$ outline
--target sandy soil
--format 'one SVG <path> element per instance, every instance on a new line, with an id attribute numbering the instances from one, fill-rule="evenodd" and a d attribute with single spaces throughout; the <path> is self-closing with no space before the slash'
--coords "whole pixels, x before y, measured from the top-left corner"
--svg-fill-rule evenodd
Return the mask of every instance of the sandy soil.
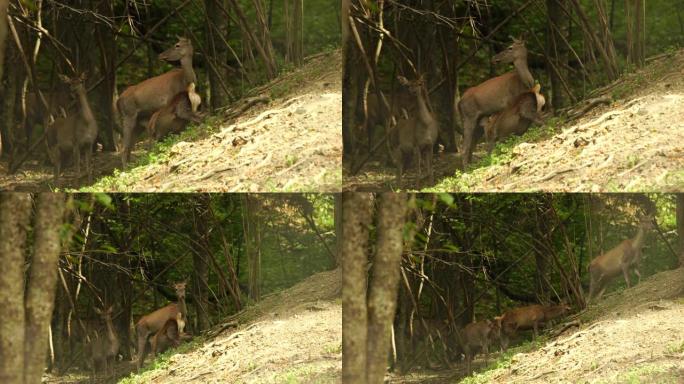
<path id="1" fill-rule="evenodd" d="M 615 82 L 594 92 L 591 97 L 615 94 L 622 96 L 609 105 L 599 106 L 580 118 L 557 128 L 555 132 L 536 142 L 521 143 L 513 148 L 511 158 L 501 163 L 470 170 L 456 179 L 454 175 L 461 162 L 459 154 L 436 154 L 436 185 L 432 190 L 449 191 L 570 191 L 574 192 L 625 191 L 674 191 L 684 189 L 684 50 L 654 60 L 643 69 L 627 75 Z M 431 186 L 417 180 L 411 171 L 406 181 L 399 185 L 394 184 L 394 169 L 377 161 L 370 161 L 357 176 L 344 175 L 344 188 L 357 190 L 404 189 L 419 189 Z M 474 154 L 475 162 L 485 154 L 482 143 Z"/>
<path id="2" fill-rule="evenodd" d="M 302 191 L 333 192 L 341 190 L 341 167 L 342 149 L 341 126 L 341 53 L 337 51 L 310 57 L 302 68 L 287 73 L 272 82 L 261 87 L 250 98 L 269 95 L 274 88 L 278 88 L 280 96 L 268 103 L 256 104 L 236 118 L 216 118 L 217 122 L 206 132 L 202 132 L 190 141 L 178 141 L 159 162 L 121 172 L 114 183 L 97 184 L 96 189 L 115 192 L 133 191 L 140 192 L 181 191 L 234 191 L 245 192 Z M 0 190 L 19 190 L 30 191 L 84 187 L 88 184 L 84 177 L 78 178 L 69 166 L 64 175 L 56 184 L 52 178 L 52 167 L 43 161 L 29 159 L 15 175 L 8 175 L 6 162 L 0 163 Z M 112 174 L 120 165 L 119 154 L 98 152 L 94 156 L 96 178 Z M 139 142 L 133 153 L 133 158 L 145 155 L 145 143 Z"/>
<path id="3" fill-rule="evenodd" d="M 341 382 L 341 280 L 341 270 L 335 270 L 314 275 L 287 290 L 267 297 L 262 302 L 231 318 L 227 319 L 227 323 L 238 321 L 238 327 L 220 333 L 196 350 L 171 356 L 165 368 L 146 372 L 136 382 L 153 383 L 277 383 L 290 382 L 313 383 L 336 383 Z"/>

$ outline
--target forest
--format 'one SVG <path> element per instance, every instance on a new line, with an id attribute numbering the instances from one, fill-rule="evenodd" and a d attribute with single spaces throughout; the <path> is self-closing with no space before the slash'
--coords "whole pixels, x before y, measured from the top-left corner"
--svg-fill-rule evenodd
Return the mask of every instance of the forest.
<path id="1" fill-rule="evenodd" d="M 262 362 L 256 352 L 246 353 L 251 342 L 266 352 L 269 343 L 256 341 L 255 333 L 282 332 L 283 323 L 298 322 L 313 332 L 305 316 L 314 317 L 318 324 L 324 314 L 339 313 L 340 276 L 337 271 L 336 199 L 333 195 L 315 194 L 36 194 L 0 194 L 0 259 L 5 266 L 0 281 L 0 299 L 4 309 L 0 315 L 0 382 L 11 383 L 64 382 L 117 382 L 128 375 L 127 382 L 168 382 L 172 378 L 186 382 L 209 365 L 214 370 L 202 374 L 203 379 L 221 382 L 255 379 L 254 364 L 262 364 L 264 378 L 286 373 L 294 366 L 291 356 L 281 350 L 282 359 L 274 358 L 277 345 L 295 355 L 305 353 L 314 356 L 316 349 L 282 337 L 275 339 L 269 359 Z M 341 316 L 331 316 L 325 337 L 317 340 L 325 367 L 316 367 L 325 375 L 339 375 Z M 188 371 L 189 364 L 167 369 L 176 353 L 188 356 L 200 367 Z M 311 362 L 306 373 L 297 373 L 300 381 L 316 373 Z M 291 329 L 292 338 L 306 339 Z"/>
<path id="2" fill-rule="evenodd" d="M 681 140 L 681 109 L 684 27 L 681 4 L 667 0 L 519 0 L 504 2 L 472 1 L 409 1 L 381 0 L 374 2 L 352 1 L 349 14 L 349 35 L 345 42 L 343 92 L 344 188 L 362 191 L 421 190 L 428 192 L 480 192 L 533 190 L 606 192 L 681 189 L 682 156 L 657 157 L 658 152 L 678 153 L 683 147 L 672 142 Z"/>
<path id="3" fill-rule="evenodd" d="M 335 79 L 340 70 L 324 68 L 319 61 L 338 61 L 340 38 L 340 0 L 309 0 L 287 0 L 282 2 L 253 0 L 96 1 L 14 0 L 0 2 L 0 71 L 2 103 L 0 110 L 0 189 L 36 191 L 93 186 L 90 191 L 156 191 L 161 183 L 146 184 L 145 166 L 160 164 L 174 179 L 191 176 L 196 186 L 184 179 L 185 189 L 199 189 L 208 182 L 216 181 L 209 191 L 256 190 L 255 186 L 241 186 L 239 179 L 263 174 L 263 168 L 290 178 L 312 178 L 309 163 L 324 164 L 330 173 L 341 149 L 340 133 L 334 117 L 322 130 L 313 105 L 306 109 L 307 99 L 328 92 L 331 70 Z M 318 157 L 313 149 L 296 153 L 279 147 L 261 115 L 268 114 L 279 137 L 286 137 L 299 146 L 316 146 L 339 142 L 339 151 Z M 258 191 L 282 190 L 284 182 L 262 178 Z M 330 188 L 331 180 L 314 180 L 321 190 Z M 340 92 L 323 98 L 328 104 L 342 97 Z M 273 158 L 264 158 L 263 152 L 271 153 Z"/>
<path id="4" fill-rule="evenodd" d="M 460 382 L 469 383 L 503 382 L 520 383 L 573 382 L 676 382 L 681 376 L 684 332 L 681 328 L 684 267 L 684 196 L 667 194 L 460 194 L 344 193 L 343 198 L 343 319 L 343 382 L 366 383 Z"/>

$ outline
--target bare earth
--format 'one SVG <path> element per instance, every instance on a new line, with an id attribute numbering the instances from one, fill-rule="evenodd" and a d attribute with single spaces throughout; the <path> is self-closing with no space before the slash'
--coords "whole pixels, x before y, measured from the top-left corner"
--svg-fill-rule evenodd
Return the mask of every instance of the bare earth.
<path id="1" fill-rule="evenodd" d="M 684 50 L 651 61 L 645 68 L 626 75 L 617 81 L 593 93 L 591 97 L 615 94 L 619 97 L 611 104 L 599 106 L 580 118 L 560 127 L 550 135 L 533 142 L 523 142 L 513 148 L 511 158 L 497 164 L 473 169 L 454 178 L 461 161 L 459 154 L 436 154 L 435 176 L 437 184 L 433 187 L 417 181 L 412 171 L 401 185 L 394 185 L 394 169 L 374 160 L 363 168 L 359 175 L 344 178 L 345 189 L 374 190 L 391 188 L 410 189 L 428 188 L 432 191 L 549 191 L 553 192 L 676 191 L 684 188 Z M 482 143 L 474 154 L 475 162 L 485 154 Z"/>
<path id="2" fill-rule="evenodd" d="M 341 350 L 342 337 L 341 294 L 341 270 L 318 273 L 287 290 L 267 297 L 261 302 L 229 320 L 239 322 L 238 328 L 225 331 L 195 350 L 182 354 L 177 354 L 170 357 L 167 365 L 162 368 L 144 373 L 136 382 L 153 383 L 281 383 L 286 382 L 309 383 L 340 383 L 342 359 Z"/>
<path id="3" fill-rule="evenodd" d="M 122 192 L 199 191 L 224 192 L 258 192 L 291 191 L 337 192 L 341 190 L 342 137 L 341 132 L 341 53 L 337 51 L 331 53 L 319 54 L 308 59 L 302 68 L 286 73 L 270 83 L 259 88 L 249 97 L 268 96 L 276 88 L 278 97 L 267 103 L 257 103 L 235 118 L 222 118 L 214 115 L 211 126 L 188 141 L 178 141 L 156 162 L 121 172 L 117 170 L 115 182 L 101 182 L 90 188 L 100 191 Z M 88 186 L 84 177 L 78 178 L 69 165 L 58 183 L 52 181 L 52 167 L 40 161 L 29 159 L 15 175 L 8 175 L 6 162 L 0 162 L 0 190 L 17 190 L 30 191 L 79 188 Z M 120 166 L 119 154 L 99 151 L 94 154 L 94 173 L 96 178 L 109 175 Z M 139 142 L 133 153 L 133 157 L 146 156 L 145 143 Z M 36 152 L 44 152 L 42 144 Z"/>

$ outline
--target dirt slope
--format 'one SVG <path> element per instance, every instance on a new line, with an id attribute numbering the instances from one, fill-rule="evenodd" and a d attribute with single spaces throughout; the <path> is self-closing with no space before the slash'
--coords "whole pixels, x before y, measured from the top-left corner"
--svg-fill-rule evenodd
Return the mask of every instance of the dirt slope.
<path id="1" fill-rule="evenodd" d="M 262 98 L 266 103 L 255 103 L 236 117 L 226 117 L 242 107 L 244 100 L 236 103 L 223 113 L 218 112 L 202 125 L 192 128 L 151 154 L 147 153 L 144 143 L 140 142 L 133 152 L 133 159 L 141 159 L 144 164 L 119 172 L 120 161 L 117 153 L 95 152 L 95 177 L 104 177 L 86 189 L 100 191 L 122 192 L 197 191 L 245 192 L 300 191 L 333 192 L 341 190 L 341 168 L 342 148 L 341 125 L 341 53 L 336 51 L 309 57 L 303 67 L 284 74 L 272 82 L 250 92 L 248 99 Z M 76 177 L 71 167 L 67 167 L 64 177 L 56 184 L 52 178 L 52 167 L 35 160 L 28 160 L 15 175 L 7 175 L 7 162 L 0 163 L 0 190 L 43 190 L 87 187 L 86 180 Z M 42 144 L 37 152 L 44 152 Z"/>
<path id="2" fill-rule="evenodd" d="M 581 326 L 567 331 L 537 350 L 529 353 L 521 353 L 513 356 L 509 366 L 490 371 L 470 382 L 513 383 L 684 383 L 684 268 L 676 270 L 659 273 L 647 279 L 635 287 L 607 296 L 578 316 Z"/>
<path id="3" fill-rule="evenodd" d="M 314 275 L 285 291 L 271 295 L 228 321 L 238 321 L 238 327 L 225 331 L 207 341 L 201 347 L 186 353 L 172 355 L 162 367 L 143 374 L 128 382 L 145 383 L 279 383 L 287 382 L 300 383 L 341 383 L 341 324 L 341 273 L 339 269 Z"/>

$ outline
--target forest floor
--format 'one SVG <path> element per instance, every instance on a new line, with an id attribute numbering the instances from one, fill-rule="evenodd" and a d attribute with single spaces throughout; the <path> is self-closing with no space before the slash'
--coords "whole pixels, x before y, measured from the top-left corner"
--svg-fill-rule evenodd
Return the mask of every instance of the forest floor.
<path id="1" fill-rule="evenodd" d="M 342 138 L 341 133 L 341 52 L 337 50 L 310 56 L 302 67 L 285 73 L 269 83 L 249 91 L 246 97 L 180 134 L 171 136 L 148 151 L 142 138 L 132 153 L 132 165 L 124 172 L 120 171 L 121 161 L 118 153 L 97 151 L 94 155 L 94 167 L 95 183 L 89 186 L 83 177 L 78 178 L 71 166 L 67 167 L 64 175 L 56 184 L 52 178 L 53 168 L 43 159 L 28 159 L 15 174 L 8 174 L 8 163 L 0 161 L 0 190 L 30 191 L 64 189 L 78 189 L 88 191 L 131 192 L 191 191 L 250 192 L 298 191 L 335 192 L 341 189 Z M 40 145 L 37 152 L 45 152 L 44 145 Z"/>
<path id="2" fill-rule="evenodd" d="M 684 267 L 675 270 L 662 272 L 645 279 L 639 284 L 631 288 L 610 293 L 584 311 L 564 319 L 561 323 L 546 332 L 554 337 L 543 337 L 536 343 L 527 343 L 510 351 L 492 363 L 500 353 L 490 355 L 490 369 L 461 381 L 468 384 L 481 383 L 666 383 L 680 384 L 684 381 Z M 463 377 L 463 369 L 438 371 L 419 371 L 403 376 L 392 376 L 391 383 L 455 383 Z M 475 365 L 484 368 L 483 359 L 479 356 Z"/>
<path id="3" fill-rule="evenodd" d="M 586 98 L 591 99 L 608 96 L 613 100 L 609 105 L 599 105 L 577 119 L 571 120 L 566 117 L 549 119 L 544 126 L 532 128 L 523 137 L 515 137 L 497 145 L 492 155 L 487 155 L 484 144 L 479 145 L 474 154 L 473 165 L 465 174 L 458 169 L 461 163 L 460 154 L 441 152 L 435 155 L 435 173 L 436 185 L 432 187 L 417 182 L 414 169 L 410 171 L 400 186 L 395 183 L 394 169 L 373 158 L 357 176 L 351 176 L 345 167 L 344 188 L 356 190 L 403 189 L 413 190 L 425 188 L 429 191 L 555 191 L 563 192 L 664 191 L 679 191 L 684 185 L 684 49 L 654 58 L 644 68 L 626 74 L 617 81 L 591 92 Z M 571 109 L 581 109 L 583 105 L 579 104 Z"/>
<path id="4" fill-rule="evenodd" d="M 123 383 L 328 383 L 341 383 L 342 346 L 341 269 L 316 274 L 286 290 L 264 297 L 262 301 L 227 319 L 224 324 L 216 327 L 196 347 L 180 353 L 172 351 L 166 353 L 154 363 L 154 368 L 124 380 Z"/>

